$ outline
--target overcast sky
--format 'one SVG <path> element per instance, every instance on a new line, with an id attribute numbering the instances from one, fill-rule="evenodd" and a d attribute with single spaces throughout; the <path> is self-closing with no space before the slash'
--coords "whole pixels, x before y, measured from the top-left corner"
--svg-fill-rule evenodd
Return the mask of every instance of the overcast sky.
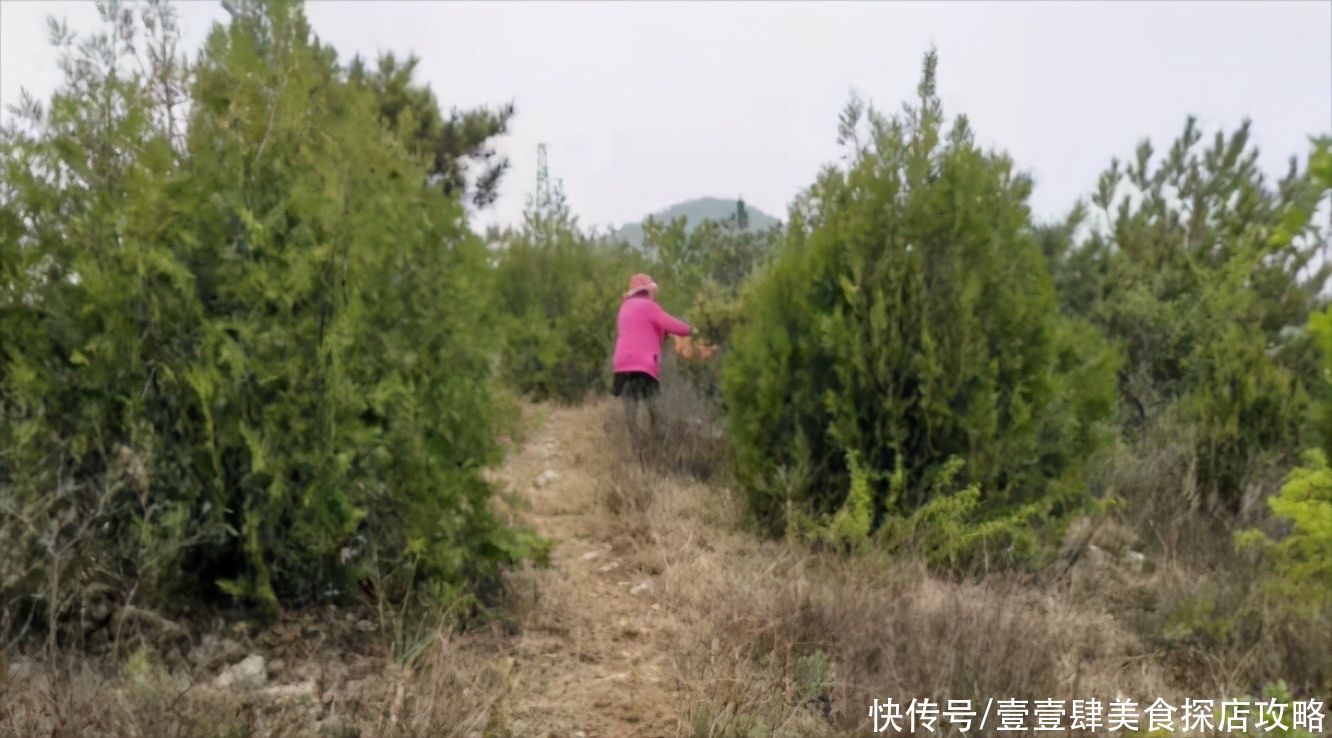
<path id="1" fill-rule="evenodd" d="M 446 107 L 514 101 L 518 111 L 501 149 L 513 160 L 498 203 L 480 222 L 517 221 L 534 178 L 537 142 L 548 142 L 552 175 L 563 179 L 569 200 L 585 224 L 621 224 L 684 199 L 706 195 L 740 197 L 784 220 L 787 203 L 837 154 L 836 119 L 851 90 L 892 112 L 915 91 L 922 53 L 933 43 L 940 54 L 939 87 L 946 114 L 967 113 L 981 142 L 1006 149 L 1037 181 L 1031 205 L 1039 217 L 1057 217 L 1091 189 L 1112 155 L 1129 156 L 1140 138 L 1150 137 L 1162 151 L 1192 112 L 1209 130 L 1231 129 L 1248 115 L 1268 173 L 1279 176 L 1291 154 L 1307 155 L 1309 135 L 1332 132 L 1332 1 L 1287 2 L 775 3 L 583 3 L 309 2 L 306 10 L 316 34 L 336 48 L 343 60 L 390 50 L 421 55 L 420 71 Z M 13 104 L 21 86 L 45 97 L 59 81 L 54 54 L 46 44 L 45 16 L 65 16 L 73 29 L 93 28 L 97 17 L 91 2 L 0 2 L 0 102 Z M 180 4 L 186 44 L 193 55 L 213 22 L 227 18 L 218 3 L 196 0 Z"/>

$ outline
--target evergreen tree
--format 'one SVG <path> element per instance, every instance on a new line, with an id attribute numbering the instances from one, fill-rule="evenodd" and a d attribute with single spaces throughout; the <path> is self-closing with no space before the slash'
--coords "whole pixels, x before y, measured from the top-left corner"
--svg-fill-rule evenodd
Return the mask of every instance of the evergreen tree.
<path id="1" fill-rule="evenodd" d="M 350 83 L 373 91 L 377 101 L 380 120 L 399 137 L 410 152 L 424 160 L 429 181 L 447 197 L 470 200 L 477 208 L 492 205 L 498 195 L 498 184 L 510 165 L 507 157 L 498 155 L 493 146 L 494 138 L 505 134 L 515 109 L 511 102 L 491 109 L 451 110 L 447 118 L 442 115 L 434 94 L 428 87 L 415 84 L 412 79 L 420 59 L 414 55 L 401 62 L 391 53 L 380 56 L 374 69 L 370 70 L 360 56 L 353 58 L 349 70 Z M 479 166 L 480 172 L 468 180 L 468 170 Z"/>
<path id="2" fill-rule="evenodd" d="M 662 298 L 668 309 L 685 310 L 703 292 L 734 294 L 742 283 L 764 260 L 779 237 L 777 229 L 755 232 L 734 228 L 734 217 L 729 223 L 707 220 L 690 230 L 686 218 L 680 217 L 666 223 L 650 218 L 643 224 L 644 242 L 652 256 L 653 269 L 670 288 Z"/>
<path id="3" fill-rule="evenodd" d="M 1070 225 L 1046 231 L 1047 254 L 1065 307 L 1092 320 L 1125 350 L 1126 362 L 1119 382 L 1131 439 L 1163 429 L 1185 437 L 1195 475 L 1183 485 L 1200 491 L 1197 503 L 1213 509 L 1238 510 L 1245 486 L 1267 474 L 1258 462 L 1269 455 L 1286 456 L 1299 446 L 1307 405 L 1306 387 L 1317 369 L 1311 343 L 1301 328 L 1315 307 L 1332 265 L 1314 260 L 1326 247 L 1327 233 L 1307 221 L 1294 232 L 1282 234 L 1288 211 L 1311 209 L 1320 194 L 1293 160 L 1288 176 L 1271 188 L 1256 165 L 1258 151 L 1250 145 L 1248 123 L 1228 136 L 1218 132 L 1209 147 L 1191 118 L 1180 137 L 1158 161 L 1149 142 L 1141 143 L 1131 164 L 1113 161 L 1092 198 L 1092 213 L 1102 217 L 1106 227 L 1093 227 L 1084 242 L 1073 246 Z"/>
<path id="4" fill-rule="evenodd" d="M 630 275 L 645 268 L 641 258 L 624 244 L 602 242 L 584 231 L 569 207 L 561 185 L 557 183 L 549 203 L 530 197 L 522 228 L 500 236 L 495 270 L 497 306 L 506 327 L 500 367 L 504 379 L 532 399 L 574 402 L 609 386 L 616 326 L 615 321 L 621 294 Z"/>
<path id="5" fill-rule="evenodd" d="M 887 118 L 853 100 L 843 117 L 843 138 L 852 148 L 846 169 L 828 167 L 791 209 L 790 223 L 776 259 L 747 288 L 722 379 L 741 479 L 757 516 L 777 531 L 799 514 L 829 515 L 850 504 L 871 530 L 885 517 L 919 508 L 953 478 L 952 457 L 964 461 L 957 483 L 980 485 L 981 507 L 991 511 L 1028 502 L 1049 513 L 1080 504 L 1086 489 L 1080 473 L 1102 439 L 1100 424 L 1112 406 L 1114 358 L 1091 328 L 1059 319 L 1051 280 L 1029 223 L 1029 183 L 1002 154 L 982 152 L 961 116 L 947 132 L 935 86 L 936 56 L 926 54 L 917 103 L 901 117 Z M 869 494 L 847 495 L 869 484 Z"/>
<path id="6" fill-rule="evenodd" d="M 178 607 L 177 595 L 233 595 L 270 613 L 282 602 L 306 601 L 380 582 L 396 597 L 413 591 L 436 601 L 469 596 L 526 552 L 527 541 L 496 521 L 479 468 L 497 459 L 484 247 L 470 232 L 459 200 L 426 188 L 426 169 L 381 122 L 376 96 L 348 81 L 332 50 L 316 41 L 296 3 L 231 3 L 232 22 L 214 28 L 190 74 L 188 127 L 174 127 L 161 86 L 185 74 L 154 61 L 137 72 L 134 17 L 114 3 L 103 7 L 110 30 L 78 45 L 64 36 L 67 80 L 46 112 L 31 104 L 27 127 L 5 131 L 0 204 L 5 292 L 0 317 L 0 445 L 0 526 L 8 543 L 0 594 L 6 618 L 38 609 L 52 631 L 75 608 L 118 608 L 127 602 Z M 80 587 L 53 593 L 53 582 L 76 580 Z"/>

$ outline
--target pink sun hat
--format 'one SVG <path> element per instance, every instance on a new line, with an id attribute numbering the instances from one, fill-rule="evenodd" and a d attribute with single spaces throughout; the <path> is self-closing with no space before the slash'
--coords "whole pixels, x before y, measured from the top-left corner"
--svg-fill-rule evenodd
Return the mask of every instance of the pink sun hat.
<path id="1" fill-rule="evenodd" d="M 627 298 L 644 291 L 651 291 L 657 289 L 658 286 L 649 275 L 642 273 L 637 273 L 630 277 L 628 291 L 624 293 L 623 297 Z"/>

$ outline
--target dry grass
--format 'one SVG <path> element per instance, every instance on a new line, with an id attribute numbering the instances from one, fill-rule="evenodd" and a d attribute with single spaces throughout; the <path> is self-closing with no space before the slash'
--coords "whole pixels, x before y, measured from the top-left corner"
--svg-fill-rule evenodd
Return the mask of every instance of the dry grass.
<path id="1" fill-rule="evenodd" d="M 633 543 L 633 566 L 658 574 L 663 600 L 682 626 L 673 662 L 680 696 L 679 733 L 687 735 L 803 735 L 860 734 L 867 730 L 866 709 L 875 698 L 1112 698 L 1125 694 L 1140 698 L 1175 697 L 1178 693 L 1141 639 L 1097 606 L 1086 607 L 1064 586 L 1046 592 L 1014 579 L 992 577 L 980 582 L 954 582 L 928 576 L 920 564 L 866 555 L 851 557 L 813 550 L 794 542 L 762 540 L 748 532 L 739 496 L 684 474 L 655 474 L 627 462 L 607 470 L 598 491 L 612 526 Z"/>
<path id="2" fill-rule="evenodd" d="M 1201 575 L 1187 536 L 1160 547 L 1127 516 L 1073 525 L 1061 566 L 1040 581 L 996 575 L 979 580 L 939 579 L 919 563 L 870 553 L 848 556 L 751 533 L 740 497 L 724 486 L 725 475 L 680 462 L 680 457 L 725 458 L 715 443 L 716 415 L 700 414 L 684 386 L 673 400 L 669 381 L 665 387 L 667 452 L 639 464 L 619 431 L 620 407 L 611 400 L 576 408 L 540 408 L 540 423 L 495 478 L 515 493 L 505 514 L 527 522 L 554 541 L 550 568 L 525 568 L 509 575 L 504 611 L 507 627 L 436 636 L 409 668 L 397 665 L 384 641 L 315 615 L 244 643 L 278 662 L 272 684 L 313 683 L 313 695 L 215 690 L 209 686 L 218 666 L 236 659 L 191 653 L 182 666 L 141 658 L 0 670 L 0 734 L 20 736 L 575 736 L 850 736 L 870 733 L 866 712 L 873 699 L 1138 698 L 1216 697 L 1251 691 L 1253 676 L 1297 666 L 1295 651 L 1328 645 L 1291 624 L 1268 630 L 1256 643 L 1285 645 L 1234 655 L 1207 639 L 1217 611 L 1181 621 L 1194 603 L 1228 601 L 1227 577 L 1239 581 L 1238 559 L 1215 575 Z"/>
<path id="3" fill-rule="evenodd" d="M 292 663 L 282 658 L 272 661 L 276 678 L 267 686 L 253 689 L 215 688 L 212 669 L 167 666 L 150 652 L 140 651 L 126 660 L 80 659 L 54 665 L 36 660 L 14 661 L 0 676 L 0 736 L 153 738 L 239 738 L 246 736 L 297 738 L 370 736 L 419 737 L 492 735 L 511 663 L 473 637 L 465 648 L 441 633 L 412 667 L 399 666 L 381 654 L 358 655 L 346 644 L 325 644 L 308 659 Z M 323 627 L 309 622 L 307 633 Z"/>
<path id="4" fill-rule="evenodd" d="M 1066 590 L 1043 591 L 1015 580 L 994 576 L 978 583 L 945 581 L 926 574 L 922 565 L 870 555 L 846 557 L 786 541 L 761 540 L 746 531 L 743 508 L 734 494 L 683 475 L 653 475 L 627 463 L 610 470 L 602 485 L 602 499 L 622 532 L 637 542 L 635 566 L 658 573 L 663 598 L 682 625 L 673 661 L 680 695 L 680 733 L 701 736 L 791 735 L 853 735 L 867 731 L 866 710 L 874 698 L 1102 698 L 1125 694 L 1148 699 L 1179 696 L 1143 642 L 1104 611 L 1084 606 Z"/>
<path id="5" fill-rule="evenodd" d="M 660 395 L 655 401 L 658 424 L 654 435 L 655 441 L 646 448 L 643 457 L 647 467 L 666 475 L 680 475 L 724 485 L 729 469 L 730 450 L 725 436 L 721 409 L 715 397 L 710 396 L 703 384 L 708 380 L 696 366 L 693 371 L 685 371 L 673 353 L 668 353 L 663 362 L 663 376 Z"/>
<path id="6" fill-rule="evenodd" d="M 1234 537 L 1238 530 L 1260 526 L 1281 534 L 1263 500 L 1279 488 L 1284 468 L 1276 458 L 1256 461 L 1237 513 L 1217 506 L 1198 487 L 1191 449 L 1185 440 L 1160 429 L 1137 449 L 1120 448 L 1103 464 L 1098 485 L 1121 502 L 1111 513 L 1083 526 L 1096 528 L 1090 558 L 1078 569 L 1071 584 L 1076 596 L 1104 610 L 1148 644 L 1176 682 L 1196 693 L 1237 694 L 1256 693 L 1266 684 L 1284 680 L 1296 694 L 1332 697 L 1332 607 L 1304 613 L 1285 598 L 1271 596 L 1271 570 L 1263 566 L 1259 554 L 1238 550 Z"/>
<path id="7" fill-rule="evenodd" d="M 1266 684 L 1284 680 L 1298 695 L 1327 695 L 1332 688 L 1332 623 L 1329 612 L 1301 612 L 1266 594 L 1264 578 L 1269 575 L 1256 556 L 1241 554 L 1232 543 L 1233 526 L 1218 524 L 1214 526 L 1183 525 L 1165 542 L 1153 540 L 1134 528 L 1133 517 L 1122 521 L 1110 517 L 1096 521 L 1087 549 L 1067 580 L 1068 595 L 1111 616 L 1117 624 L 1138 636 L 1176 684 L 1194 694 L 1253 694 Z M 1093 524 L 1085 519 L 1071 528 L 1069 539 L 1081 537 Z"/>

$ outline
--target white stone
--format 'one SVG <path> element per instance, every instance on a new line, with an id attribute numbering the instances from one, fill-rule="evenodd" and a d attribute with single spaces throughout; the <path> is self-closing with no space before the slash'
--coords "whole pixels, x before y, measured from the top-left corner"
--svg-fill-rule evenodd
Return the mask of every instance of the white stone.
<path id="1" fill-rule="evenodd" d="M 223 688 L 252 689 L 262 687 L 267 679 L 267 672 L 264 658 L 258 654 L 250 654 L 241 661 L 226 668 L 220 673 L 215 682 L 216 687 Z"/>
<path id="2" fill-rule="evenodd" d="M 314 680 L 306 680 L 293 684 L 277 685 L 263 689 L 261 693 L 264 697 L 277 700 L 298 700 L 307 698 L 313 700 L 317 695 L 317 689 Z"/>
<path id="3" fill-rule="evenodd" d="M 1091 566 L 1095 568 L 1103 568 L 1112 562 L 1106 551 L 1093 544 L 1088 546 L 1085 555 L 1086 562 Z"/>

